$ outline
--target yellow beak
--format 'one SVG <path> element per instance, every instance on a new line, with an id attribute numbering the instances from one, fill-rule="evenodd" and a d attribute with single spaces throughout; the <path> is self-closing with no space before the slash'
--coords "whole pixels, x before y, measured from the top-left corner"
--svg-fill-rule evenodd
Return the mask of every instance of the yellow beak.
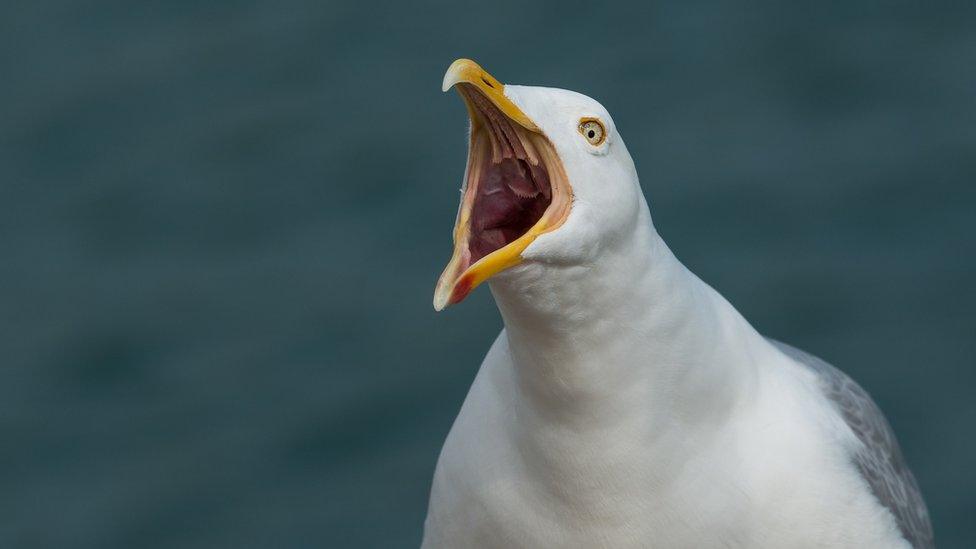
<path id="1" fill-rule="evenodd" d="M 442 91 L 446 92 L 456 85 L 461 83 L 473 85 L 511 120 L 531 131 L 541 133 L 539 129 L 531 119 L 504 94 L 504 85 L 472 60 L 462 58 L 453 62 L 447 70 L 442 82 Z M 466 99 L 472 123 L 476 123 L 480 119 L 471 110 L 471 106 Z"/>
<path id="2" fill-rule="evenodd" d="M 458 59 L 450 65 L 443 79 L 442 90 L 446 91 L 456 86 L 467 107 L 471 123 L 471 145 L 466 176 L 467 180 L 454 231 L 454 249 L 452 257 L 441 276 L 435 290 L 433 304 L 437 311 L 462 300 L 476 287 L 497 273 L 521 263 L 523 251 L 540 235 L 560 226 L 568 214 L 572 193 L 560 161 L 552 145 L 539 128 L 504 92 L 504 85 L 473 61 L 468 59 Z M 544 214 L 529 230 L 513 241 L 470 264 L 472 258 L 468 245 L 471 234 L 471 215 L 477 192 L 478 178 L 479 162 L 491 162 L 476 153 L 484 149 L 475 147 L 475 140 L 485 123 L 473 104 L 471 94 L 481 94 L 507 118 L 519 126 L 516 130 L 526 149 L 530 151 L 534 161 L 543 163 L 548 171 L 551 183 L 552 201 Z"/>

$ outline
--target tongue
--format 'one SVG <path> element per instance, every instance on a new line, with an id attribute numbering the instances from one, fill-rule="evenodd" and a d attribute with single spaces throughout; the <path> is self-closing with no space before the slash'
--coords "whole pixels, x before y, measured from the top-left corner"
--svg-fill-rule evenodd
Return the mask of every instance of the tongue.
<path id="1" fill-rule="evenodd" d="M 523 209 L 517 197 L 503 189 L 499 189 L 493 194 L 481 196 L 477 207 L 474 212 L 476 226 L 483 230 L 489 230 L 507 226 L 517 223 L 523 214 Z"/>

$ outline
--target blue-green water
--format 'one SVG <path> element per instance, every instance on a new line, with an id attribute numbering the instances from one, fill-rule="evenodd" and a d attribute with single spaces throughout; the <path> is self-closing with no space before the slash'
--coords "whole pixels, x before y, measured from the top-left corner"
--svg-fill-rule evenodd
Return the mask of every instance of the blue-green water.
<path id="1" fill-rule="evenodd" d="M 297 0 L 280 2 L 7 2 L 0 11 L 0 546 L 93 548 L 216 547 L 416 547 L 420 538 L 430 477 L 442 439 L 500 322 L 485 289 L 444 314 L 431 311 L 433 283 L 447 258 L 465 152 L 464 109 L 457 97 L 438 92 L 443 69 L 457 56 L 474 57 L 504 82 L 562 86 L 592 95 L 607 105 L 637 162 L 657 226 L 679 257 L 726 296 L 764 332 L 820 355 L 846 370 L 869 389 L 889 415 L 927 497 L 941 547 L 968 547 L 976 536 L 976 440 L 976 340 L 976 4 L 829 2 L 812 7 L 688 2 L 623 4 L 370 4 Z"/>

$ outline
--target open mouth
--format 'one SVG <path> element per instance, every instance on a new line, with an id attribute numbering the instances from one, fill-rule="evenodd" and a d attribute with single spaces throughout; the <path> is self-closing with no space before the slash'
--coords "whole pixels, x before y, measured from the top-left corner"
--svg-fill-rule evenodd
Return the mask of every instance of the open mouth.
<path id="1" fill-rule="evenodd" d="M 514 241 L 527 232 L 541 217 L 551 203 L 552 193 L 550 178 L 545 167 L 539 160 L 527 131 L 516 127 L 489 101 L 469 84 L 460 84 L 460 91 L 475 110 L 482 128 L 472 134 L 470 171 L 471 175 L 467 182 L 473 198 L 468 245 L 469 259 L 472 263 Z"/>
<path id="2" fill-rule="evenodd" d="M 454 232 L 455 246 L 453 257 L 441 277 L 435 290 L 434 305 L 437 310 L 462 300 L 476 286 L 493 275 L 521 262 L 521 253 L 536 237 L 559 227 L 568 215 L 572 193 L 560 161 L 551 143 L 533 122 L 504 95 L 502 85 L 472 61 L 459 60 L 452 65 L 445 77 L 445 88 L 455 84 L 467 106 L 471 122 L 468 160 L 462 199 Z"/>

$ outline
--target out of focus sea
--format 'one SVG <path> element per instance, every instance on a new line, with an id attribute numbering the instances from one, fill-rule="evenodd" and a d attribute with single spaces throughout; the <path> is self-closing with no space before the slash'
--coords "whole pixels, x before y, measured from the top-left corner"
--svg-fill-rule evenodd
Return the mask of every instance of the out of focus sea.
<path id="1" fill-rule="evenodd" d="M 465 112 L 456 94 L 440 94 L 442 72 L 455 57 L 473 57 L 504 82 L 565 87 L 596 97 L 608 108 L 636 161 L 658 230 L 687 265 L 722 293 L 763 332 L 819 355 L 844 369 L 869 390 L 890 418 L 928 499 L 940 547 L 972 547 L 976 536 L 976 115 L 976 3 L 911 2 L 729 3 L 388 3 L 312 1 L 82 2 L 41 0 L 0 5 L 0 548 L 416 547 L 420 540 L 430 478 L 441 443 L 500 321 L 486 289 L 438 315 L 430 307 L 434 281 L 447 260 L 465 154 Z"/>

